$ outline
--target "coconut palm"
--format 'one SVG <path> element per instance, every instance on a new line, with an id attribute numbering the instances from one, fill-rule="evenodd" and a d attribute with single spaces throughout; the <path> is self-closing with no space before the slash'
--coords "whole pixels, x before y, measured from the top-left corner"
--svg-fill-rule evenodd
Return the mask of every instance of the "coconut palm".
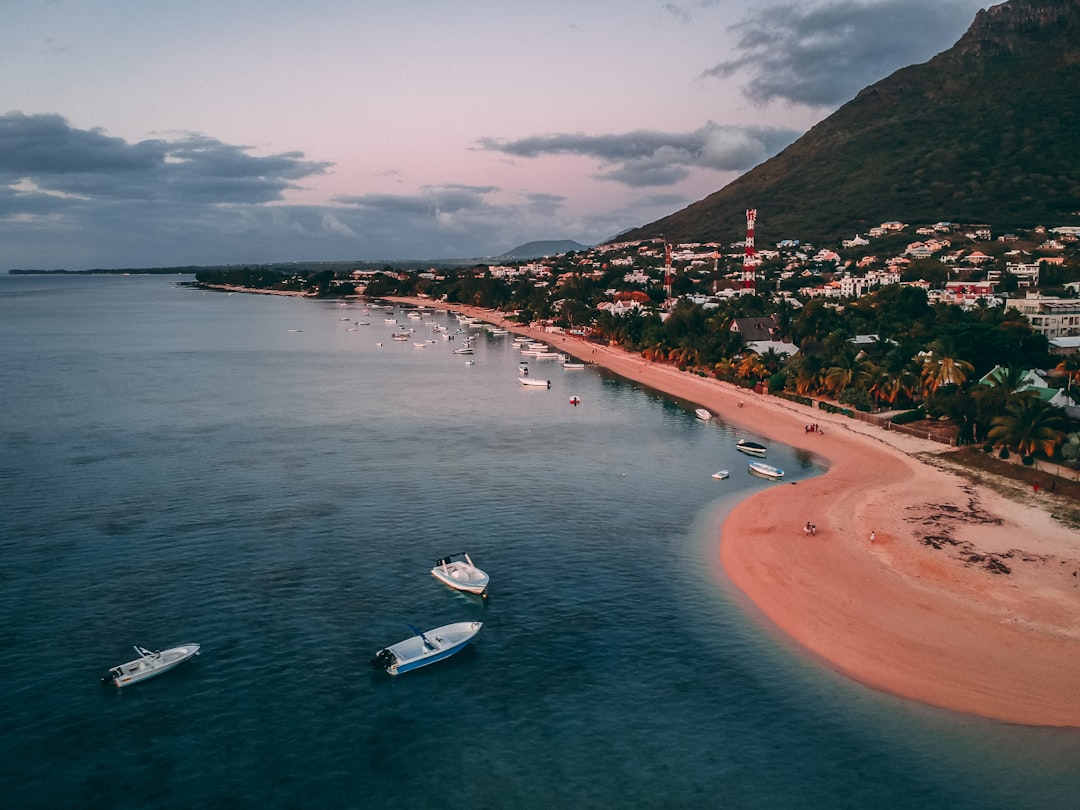
<path id="1" fill-rule="evenodd" d="M 743 379 L 752 379 L 759 380 L 766 376 L 768 372 L 759 354 L 755 352 L 748 352 L 738 361 L 737 372 L 738 376 Z"/>
<path id="2" fill-rule="evenodd" d="M 1035 397 L 1034 391 L 1026 390 L 1028 370 L 1018 366 L 1011 365 L 1007 367 L 999 366 L 990 372 L 979 385 L 973 387 L 972 395 L 977 407 L 975 422 L 985 431 L 988 430 L 994 419 L 1003 414 L 1010 403 L 1022 396 Z"/>
<path id="3" fill-rule="evenodd" d="M 1039 452 L 1048 457 L 1066 440 L 1065 428 L 1068 422 L 1061 410 L 1034 396 L 1021 396 L 1009 403 L 1004 414 L 993 419 L 988 438 L 997 445 L 1003 445 L 1014 450 L 1023 456 L 1032 456 Z"/>
<path id="4" fill-rule="evenodd" d="M 957 357 L 954 345 L 949 340 L 937 340 L 930 344 L 928 354 L 924 355 L 922 373 L 924 395 L 936 393 L 940 387 L 948 385 L 962 386 L 973 369 L 973 364 Z"/>
<path id="5" fill-rule="evenodd" d="M 851 385 L 861 390 L 872 376 L 873 364 L 861 353 L 857 353 L 850 344 L 846 344 L 833 358 L 830 366 L 825 370 L 823 381 L 828 391 L 834 396 L 838 396 Z"/>
<path id="6" fill-rule="evenodd" d="M 796 393 L 802 396 L 806 396 L 818 390 L 821 384 L 825 369 L 824 359 L 819 355 L 812 355 L 800 353 L 793 359 L 789 368 L 795 387 Z"/>

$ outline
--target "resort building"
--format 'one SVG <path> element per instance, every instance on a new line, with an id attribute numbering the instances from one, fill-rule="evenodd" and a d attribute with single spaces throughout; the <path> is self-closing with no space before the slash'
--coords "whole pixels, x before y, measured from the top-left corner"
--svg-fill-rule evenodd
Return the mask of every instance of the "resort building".
<path id="1" fill-rule="evenodd" d="M 1065 299 L 1042 295 L 1038 293 L 1030 292 L 1022 299 L 1012 299 L 1008 303 L 1027 318 L 1036 332 L 1050 338 L 1080 335 L 1080 299 Z"/>

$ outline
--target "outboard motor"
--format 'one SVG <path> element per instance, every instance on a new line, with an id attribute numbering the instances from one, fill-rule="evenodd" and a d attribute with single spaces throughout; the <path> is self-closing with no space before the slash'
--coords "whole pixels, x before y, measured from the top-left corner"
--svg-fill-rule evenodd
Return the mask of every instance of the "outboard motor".
<path id="1" fill-rule="evenodd" d="M 376 653 L 371 662 L 372 666 L 379 668 L 387 669 L 398 662 L 393 652 L 388 649 L 383 649 Z"/>

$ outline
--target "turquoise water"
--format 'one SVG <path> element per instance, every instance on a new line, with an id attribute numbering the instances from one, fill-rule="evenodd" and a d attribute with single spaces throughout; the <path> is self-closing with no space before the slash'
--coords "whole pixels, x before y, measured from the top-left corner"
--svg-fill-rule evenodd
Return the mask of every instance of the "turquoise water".
<path id="1" fill-rule="evenodd" d="M 0 552 L 0 626 L 6 654 L 0 660 L 0 792 L 8 806 L 510 807 L 1072 807 L 1080 789 L 1080 732 L 1018 727 L 942 712 L 873 692 L 831 672 L 778 636 L 714 573 L 719 521 L 734 502 L 773 484 L 749 476 L 729 426 L 695 420 L 692 408 L 595 370 L 570 372 L 532 360 L 533 374 L 551 377 L 551 390 L 521 387 L 509 338 L 480 337 L 472 366 L 438 337 L 423 349 L 392 341 L 380 310 L 278 297 L 200 292 L 164 277 L 0 277 Z M 486 623 L 475 645 L 445 663 L 394 679 L 368 667 L 370 654 L 420 628 L 471 619 Z M 97 682 L 107 667 L 129 659 L 133 643 L 157 648 L 188 641 L 204 645 L 201 657 L 160 678 L 118 692 Z M 436 557 L 465 549 L 493 576 L 487 604 L 443 588 L 427 573 Z M 768 457 L 795 481 L 818 473 L 806 458 L 773 446 Z M 400 317 L 424 341 L 431 320 L 458 328 L 447 315 L 420 323 Z M 733 471 L 722 483 L 709 476 L 721 467 Z"/>

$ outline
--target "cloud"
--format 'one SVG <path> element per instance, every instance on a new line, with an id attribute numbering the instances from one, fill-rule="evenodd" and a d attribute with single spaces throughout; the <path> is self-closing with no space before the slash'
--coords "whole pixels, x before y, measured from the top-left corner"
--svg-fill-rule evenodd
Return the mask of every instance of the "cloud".
<path id="1" fill-rule="evenodd" d="M 174 203 L 184 201 L 203 204 L 240 203 L 263 203 L 279 200 L 303 178 L 324 173 L 332 164 L 304 160 L 300 152 L 263 156 L 251 155 L 248 147 L 229 145 L 204 135 L 187 133 L 170 140 L 154 139 L 131 143 L 96 129 L 86 130 L 75 128 L 59 115 L 26 115 L 16 112 L 0 116 L 0 186 L 22 188 L 21 196 L 28 204 L 35 195 L 76 198 L 97 204 L 131 201 Z"/>
<path id="2" fill-rule="evenodd" d="M 274 262 L 297 260 L 374 260 L 475 257 L 498 254 L 534 239 L 567 238 L 591 245 L 694 201 L 678 194 L 621 194 L 618 202 L 589 211 L 571 211 L 571 202 L 561 195 L 486 185 L 450 184 L 430 185 L 413 192 L 340 195 L 320 205 L 289 202 L 283 192 L 328 169 L 329 164 L 310 161 L 297 151 L 259 157 L 246 147 L 227 144 L 205 135 L 186 132 L 132 143 L 95 129 L 78 129 L 58 115 L 0 115 L 0 268 L 118 268 Z M 709 125 L 683 137 L 644 132 L 595 139 L 582 136 L 500 145 L 510 154 L 588 154 L 599 160 L 612 181 L 654 189 L 693 166 L 723 166 L 755 159 L 792 135 L 766 131 L 757 134 Z"/>
<path id="3" fill-rule="evenodd" d="M 622 134 L 588 135 L 581 133 L 534 136 L 511 141 L 488 138 L 479 140 L 480 148 L 517 157 L 535 158 L 547 155 L 576 155 L 598 160 L 602 169 L 593 177 L 618 182 L 633 187 L 671 186 L 686 178 L 692 169 L 711 169 L 719 171 L 743 171 L 753 167 L 792 142 L 801 133 L 779 128 L 721 126 L 709 121 L 702 127 L 689 133 L 669 133 L 652 130 L 639 130 Z"/>
<path id="4" fill-rule="evenodd" d="M 923 62 L 954 44 L 983 5 L 982 0 L 829 0 L 825 2 L 780 4 L 752 10 L 744 19 L 729 29 L 740 36 L 734 50 L 741 55 L 719 63 L 702 73 L 704 77 L 726 78 L 737 74 L 749 76 L 744 94 L 762 105 L 778 100 L 814 106 L 832 107 L 851 99 L 859 90 L 906 66 Z"/>

